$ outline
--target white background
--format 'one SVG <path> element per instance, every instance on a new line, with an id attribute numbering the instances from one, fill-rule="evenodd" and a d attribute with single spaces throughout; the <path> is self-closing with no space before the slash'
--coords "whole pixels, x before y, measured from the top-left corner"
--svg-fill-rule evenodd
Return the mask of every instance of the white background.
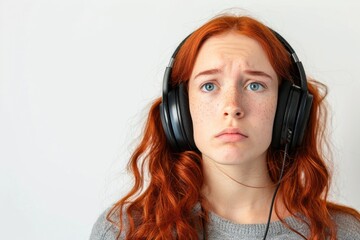
<path id="1" fill-rule="evenodd" d="M 303 63 L 308 74 L 328 85 L 332 121 L 330 131 L 334 151 L 335 173 L 331 198 L 354 207 L 360 210 L 360 162 L 359 131 L 360 113 L 359 100 L 360 22 L 358 1 L 305 0 L 300 1 L 276 0 L 269 1 L 251 0 L 226 1 L 200 0 L 196 1 L 182 0 L 175 1 L 165 0 L 152 1 L 88 0 L 0 0 L 0 217 L 1 239 L 88 239 L 92 226 L 99 214 L 122 195 L 129 185 L 125 170 L 126 163 L 142 129 L 142 125 L 151 101 L 161 93 L 162 78 L 163 72 L 174 49 L 183 38 L 210 18 L 228 8 L 236 7 L 235 11 L 253 16 L 280 32 L 291 43 Z"/>

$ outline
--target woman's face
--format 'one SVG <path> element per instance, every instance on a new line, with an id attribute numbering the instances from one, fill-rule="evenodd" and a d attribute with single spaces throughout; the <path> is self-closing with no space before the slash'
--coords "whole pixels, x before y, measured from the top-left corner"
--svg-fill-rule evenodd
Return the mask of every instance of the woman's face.
<path id="1" fill-rule="evenodd" d="M 278 87 L 278 80 L 276 74 L 269 61 L 266 54 L 257 41 L 237 33 L 230 32 L 207 39 L 201 48 L 197 57 L 189 82 L 189 102 L 193 125 L 195 142 L 202 155 L 204 160 L 209 159 L 221 164 L 234 165 L 265 160 L 267 150 L 271 142 L 273 123 L 277 105 Z"/>

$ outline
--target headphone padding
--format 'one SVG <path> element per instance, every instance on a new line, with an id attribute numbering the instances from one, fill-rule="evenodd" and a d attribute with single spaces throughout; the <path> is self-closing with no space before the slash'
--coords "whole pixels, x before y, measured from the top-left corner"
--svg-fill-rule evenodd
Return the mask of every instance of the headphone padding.
<path id="1" fill-rule="evenodd" d="M 302 93 L 300 105 L 298 111 L 298 115 L 297 117 L 295 129 L 293 137 L 294 137 L 293 147 L 295 147 L 300 146 L 303 140 L 305 133 L 306 127 L 308 123 L 312 106 L 313 99 L 313 95 L 307 92 L 306 93 Z"/>
<path id="2" fill-rule="evenodd" d="M 160 104 L 160 116 L 163 129 L 166 137 L 172 149 L 176 150 L 178 149 L 178 145 L 175 139 L 175 137 L 171 126 L 169 112 L 167 106 L 164 101 Z"/>
<path id="3" fill-rule="evenodd" d="M 287 105 L 291 87 L 291 82 L 287 80 L 283 80 L 282 83 L 279 88 L 278 99 L 277 104 L 277 108 L 274 121 L 272 137 L 272 147 L 276 148 L 276 149 L 280 148 L 281 144 L 281 138 L 284 119 L 286 107 Z"/>
<path id="4" fill-rule="evenodd" d="M 186 88 L 182 82 L 178 87 L 178 104 L 180 111 L 180 121 L 179 121 L 181 126 L 184 138 L 186 139 L 184 149 L 189 149 L 194 150 L 197 148 L 196 147 L 193 135 L 193 127 L 192 122 L 189 105 L 189 99 L 187 90 L 184 88 Z"/>
<path id="5" fill-rule="evenodd" d="M 170 120 L 170 125 L 169 125 L 173 132 L 174 139 L 176 143 L 178 151 L 180 151 L 184 145 L 185 137 L 184 139 L 182 128 L 181 130 L 180 119 L 181 115 L 180 114 L 180 110 L 178 104 L 178 88 L 175 88 L 168 93 L 168 101 L 169 107 L 168 105 Z"/>

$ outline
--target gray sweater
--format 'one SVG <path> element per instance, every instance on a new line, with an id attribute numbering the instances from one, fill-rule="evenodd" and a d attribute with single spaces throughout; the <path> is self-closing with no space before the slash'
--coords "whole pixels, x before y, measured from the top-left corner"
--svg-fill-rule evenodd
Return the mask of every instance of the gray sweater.
<path id="1" fill-rule="evenodd" d="M 251 240 L 262 239 L 266 228 L 266 224 L 237 224 L 223 218 L 211 212 L 209 213 L 210 221 L 208 225 L 208 233 L 207 240 L 225 240 L 236 239 Z M 337 238 L 340 240 L 360 240 L 360 222 L 351 216 L 343 214 L 334 214 L 333 216 L 338 228 Z M 99 218 L 94 225 L 91 233 L 90 240 L 115 240 L 118 232 L 116 228 L 109 223 L 106 219 L 107 210 Z M 268 234 L 266 240 L 303 240 L 303 238 L 283 225 L 280 221 L 275 221 L 270 223 Z M 299 221 L 294 217 L 289 217 L 285 219 L 288 224 L 305 236 L 307 236 L 309 231 L 308 227 L 303 223 Z M 202 239 L 201 232 L 199 239 Z M 120 240 L 124 239 L 122 236 Z"/>

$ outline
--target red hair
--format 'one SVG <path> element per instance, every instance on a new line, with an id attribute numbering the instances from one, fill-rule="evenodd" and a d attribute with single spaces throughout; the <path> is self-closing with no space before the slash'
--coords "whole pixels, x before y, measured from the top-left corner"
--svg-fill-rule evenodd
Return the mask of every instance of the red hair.
<path id="1" fill-rule="evenodd" d="M 188 151 L 180 153 L 175 153 L 171 151 L 161 125 L 159 106 L 161 102 L 160 97 L 152 105 L 145 127 L 143 138 L 131 157 L 129 167 L 134 177 L 134 184 L 130 192 L 115 204 L 107 215 L 107 219 L 120 228 L 118 238 L 123 231 L 127 239 L 197 239 L 199 230 L 203 230 L 202 219 L 206 218 L 202 212 L 194 212 L 195 204 L 205 202 L 201 193 L 203 182 L 201 156 L 198 152 Z M 309 239 L 324 239 L 328 237 L 332 240 L 336 239 L 336 226 L 329 212 L 336 211 L 350 214 L 360 220 L 360 214 L 354 209 L 328 202 L 327 197 L 330 186 L 331 175 L 328 168 L 322 147 L 326 138 L 323 127 L 326 123 L 326 109 L 323 101 L 326 95 L 326 87 L 315 81 L 308 81 L 308 88 L 314 97 L 309 123 L 302 145 L 296 149 L 286 167 L 284 176 L 279 191 L 286 208 L 293 215 L 300 213 L 307 221 L 300 219 L 309 225 L 310 232 Z M 266 26 L 249 17 L 221 16 L 211 20 L 193 33 L 185 42 L 176 56 L 172 73 L 172 84 L 176 85 L 189 80 L 199 50 L 204 42 L 212 36 L 231 31 L 248 36 L 260 43 L 266 53 L 271 64 L 280 79 L 291 79 L 291 61 L 289 55 L 283 46 Z M 283 152 L 270 148 L 267 155 L 267 160 L 270 177 L 276 182 L 279 177 Z M 118 221 L 113 221 L 113 216 L 118 216 Z M 279 213 L 275 205 L 275 213 Z M 126 220 L 124 225 L 124 216 Z"/>

